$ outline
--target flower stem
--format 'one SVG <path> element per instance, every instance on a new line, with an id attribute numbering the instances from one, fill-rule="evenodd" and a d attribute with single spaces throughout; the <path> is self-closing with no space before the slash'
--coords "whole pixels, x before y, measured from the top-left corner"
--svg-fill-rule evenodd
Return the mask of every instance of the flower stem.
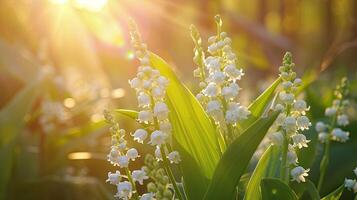
<path id="1" fill-rule="evenodd" d="M 324 152 L 320 165 L 320 175 L 318 183 L 318 187 L 317 188 L 320 193 L 321 191 L 323 182 L 324 182 L 326 171 L 329 164 L 330 156 L 330 138 L 328 138 L 325 143 L 324 148 Z M 336 123 L 336 119 L 337 113 L 333 118 L 331 124 L 329 132 L 329 136 L 330 136 L 333 129 Z M 335 112 L 338 113 L 338 112 L 339 111 Z M 338 107 L 339 109 L 339 106 Z"/>
<path id="2" fill-rule="evenodd" d="M 288 182 L 287 171 L 287 165 L 286 167 L 287 159 L 288 145 L 288 141 L 286 133 L 284 135 L 284 139 L 282 149 L 282 153 L 281 157 L 282 157 L 281 161 L 280 172 L 280 177 L 283 182 Z"/>
<path id="3" fill-rule="evenodd" d="M 125 170 L 126 173 L 129 181 L 131 184 L 133 188 L 133 195 L 134 197 L 132 198 L 136 199 L 140 199 L 139 198 L 136 187 L 135 182 L 133 180 L 128 167 L 126 167 Z"/>
<path id="4" fill-rule="evenodd" d="M 174 188 L 175 194 L 179 200 L 184 200 L 178 187 L 176 181 L 169 165 L 169 162 L 167 158 L 166 154 L 164 150 L 164 147 L 161 147 L 160 150 L 162 156 L 161 156 L 163 160 L 165 170 L 169 177 L 172 184 Z"/>

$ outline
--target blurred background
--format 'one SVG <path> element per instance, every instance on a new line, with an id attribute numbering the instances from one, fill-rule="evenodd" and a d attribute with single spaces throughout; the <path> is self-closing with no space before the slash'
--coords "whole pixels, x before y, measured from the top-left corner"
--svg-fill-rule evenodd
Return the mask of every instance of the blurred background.
<path id="1" fill-rule="evenodd" d="M 286 50 L 293 52 L 297 73 L 304 78 L 306 92 L 303 93 L 311 106 L 311 118 L 313 122 L 323 118 L 324 108 L 331 103 L 332 89 L 342 76 L 348 76 L 351 82 L 352 107 L 356 108 L 357 90 L 357 0 L 210 0 L 135 0 L 0 0 L 0 199 L 113 199 L 114 187 L 104 183 L 108 172 L 115 170 L 105 159 L 110 147 L 110 138 L 102 115 L 103 109 L 126 108 L 136 109 L 135 93 L 129 87 L 127 80 L 135 75 L 137 65 L 130 44 L 127 22 L 130 17 L 135 20 L 149 49 L 159 55 L 172 65 L 180 78 L 194 93 L 198 90 L 197 81 L 193 79 L 193 45 L 189 31 L 189 24 L 196 24 L 204 40 L 215 33 L 214 15 L 221 13 L 224 29 L 233 40 L 233 45 L 238 57 L 240 66 L 245 70 L 246 74 L 241 82 L 243 89 L 240 101 L 247 105 L 253 99 L 276 78 L 283 54 Z M 341 184 L 345 177 L 353 177 L 352 170 L 357 164 L 357 119 L 355 109 L 350 109 L 352 124 L 346 128 L 351 132 L 351 139 L 345 144 L 334 144 L 332 148 L 332 159 L 323 193 L 327 193 Z M 311 177 L 315 182 L 318 174 L 318 165 L 321 148 L 317 146 L 314 152 L 317 158 L 310 163 L 313 167 Z M 120 118 L 122 127 L 130 132 L 135 129 L 134 124 L 126 118 Z M 309 137 L 313 139 L 316 135 L 312 129 Z M 347 192 L 343 199 L 352 198 Z"/>

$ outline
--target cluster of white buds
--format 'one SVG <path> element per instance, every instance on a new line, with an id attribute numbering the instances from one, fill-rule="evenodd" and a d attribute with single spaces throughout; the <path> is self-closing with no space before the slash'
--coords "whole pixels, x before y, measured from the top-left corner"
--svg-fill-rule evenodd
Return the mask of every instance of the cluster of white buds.
<path id="1" fill-rule="evenodd" d="M 120 171 L 116 171 L 115 173 L 109 172 L 107 182 L 117 186 L 117 192 L 115 196 L 120 199 L 130 199 L 133 195 L 137 197 L 137 193 L 135 184 L 136 182 L 141 185 L 143 184 L 143 181 L 149 178 L 146 173 L 143 169 L 135 170 L 131 171 L 129 168 L 129 162 L 134 161 L 140 156 L 138 152 L 135 148 L 127 148 L 127 142 L 125 136 L 126 131 L 124 129 L 120 129 L 119 125 L 111 114 L 107 111 L 105 111 L 104 116 L 106 120 L 110 125 L 111 141 L 111 148 L 110 152 L 107 157 L 109 162 L 115 166 L 125 169 L 125 175 L 121 175 Z M 128 179 L 123 181 L 122 179 Z"/>
<path id="2" fill-rule="evenodd" d="M 292 55 L 288 51 L 284 56 L 282 66 L 279 67 L 280 77 L 282 80 L 282 89 L 278 96 L 277 103 L 274 108 L 281 112 L 276 121 L 277 131 L 271 134 L 270 138 L 273 144 L 283 146 L 287 149 L 286 154 L 281 156 L 286 156 L 286 167 L 294 167 L 290 173 L 293 181 L 301 182 L 305 182 L 304 176 L 308 176 L 307 172 L 310 170 L 297 165 L 298 163 L 298 158 L 295 150 L 307 147 L 310 140 L 307 140 L 306 135 L 299 133 L 310 128 L 311 124 L 310 119 L 306 116 L 306 112 L 310 109 L 305 101 L 296 99 L 296 93 L 298 88 L 301 84 L 301 79 L 296 78 L 296 74 L 293 70 L 294 64 L 292 61 Z"/>
<path id="3" fill-rule="evenodd" d="M 346 112 L 346 108 L 349 104 L 349 101 L 345 98 L 348 94 L 348 81 L 346 78 L 342 78 L 341 82 L 336 88 L 334 92 L 335 99 L 333 101 L 332 106 L 325 109 L 325 116 L 331 120 L 329 124 L 320 121 L 316 123 L 315 128 L 318 133 L 318 138 L 321 143 L 325 143 L 330 140 L 341 142 L 346 142 L 349 138 L 349 132 L 341 130 L 343 129 L 341 128 L 349 124 L 349 120 Z"/>
<path id="4" fill-rule="evenodd" d="M 345 179 L 344 186 L 350 191 L 354 191 L 352 192 L 357 193 L 357 184 L 356 179 Z M 355 175 L 356 177 L 357 175 L 357 166 L 353 171 Z"/>
<path id="5" fill-rule="evenodd" d="M 166 103 L 165 104 L 166 89 L 169 83 L 169 80 L 160 74 L 159 70 L 153 69 L 150 65 L 150 54 L 145 44 L 141 42 L 141 38 L 135 27 L 131 32 L 132 43 L 136 50 L 136 56 L 140 61 L 141 66 L 138 69 L 137 76 L 131 80 L 129 82 L 131 86 L 136 92 L 140 110 L 138 114 L 138 121 L 153 127 L 155 129 L 151 133 L 149 142 L 147 143 L 157 147 L 156 149 L 167 151 L 166 145 L 171 137 L 172 127 L 168 117 L 169 113 L 169 109 Z M 143 129 L 137 129 L 133 135 L 134 139 L 140 143 L 144 143 L 149 134 Z M 171 163 L 179 163 L 180 159 L 180 155 L 176 150 L 169 153 L 167 157 Z"/>
<path id="6" fill-rule="evenodd" d="M 111 125 L 110 130 L 112 134 L 112 149 L 108 156 L 108 160 L 114 165 L 125 169 L 128 181 L 121 181 L 122 176 L 117 172 L 108 174 L 108 182 L 117 185 L 118 189 L 116 196 L 122 199 L 129 199 L 133 196 L 134 199 L 138 199 L 139 195 L 136 190 L 135 182 L 143 186 L 145 180 L 150 178 L 154 181 L 147 185 L 149 193 L 145 193 L 140 196 L 140 200 L 157 199 L 172 199 L 173 196 L 179 196 L 175 180 L 170 180 L 166 174 L 170 169 L 168 165 L 172 163 L 178 164 L 181 160 L 179 153 L 173 150 L 169 143 L 172 129 L 169 119 L 169 110 L 167 104 L 165 103 L 166 89 L 169 83 L 168 79 L 161 75 L 160 72 L 152 67 L 150 61 L 150 54 L 145 44 L 142 43 L 139 33 L 137 31 L 135 24 L 131 24 L 131 35 L 132 43 L 136 50 L 136 56 L 140 61 L 140 65 L 136 77 L 128 82 L 136 92 L 139 110 L 137 120 L 146 129 L 140 128 L 131 134 L 134 140 L 141 144 L 147 143 L 155 147 L 156 160 L 148 154 L 145 160 L 145 166 L 138 170 L 131 171 L 128 166 L 130 161 L 133 161 L 140 156 L 138 152 L 135 148 L 126 148 L 127 143 L 124 137 L 125 131 L 119 128 L 113 117 L 105 112 L 105 118 Z M 163 161 L 166 171 L 159 167 L 159 161 Z M 160 191 L 152 188 L 160 185 Z M 172 192 L 171 186 L 174 187 L 175 193 Z"/>
<path id="7" fill-rule="evenodd" d="M 200 79 L 200 84 L 201 90 L 196 97 L 205 108 L 207 113 L 213 118 L 216 124 L 225 129 L 228 126 L 236 126 L 239 121 L 246 119 L 250 113 L 247 107 L 240 105 L 237 101 L 238 94 L 241 89 L 237 82 L 244 74 L 241 68 L 237 68 L 237 58 L 231 47 L 231 39 L 228 37 L 226 32 L 221 32 L 222 21 L 220 17 L 216 15 L 215 19 L 217 24 L 217 35 L 213 36 L 208 39 L 209 46 L 208 47 L 208 57 L 206 57 L 202 47 L 202 40 L 198 32 L 193 25 L 191 28 L 191 35 L 195 44 L 194 53 L 194 63 L 199 67 L 194 70 L 194 76 Z"/>

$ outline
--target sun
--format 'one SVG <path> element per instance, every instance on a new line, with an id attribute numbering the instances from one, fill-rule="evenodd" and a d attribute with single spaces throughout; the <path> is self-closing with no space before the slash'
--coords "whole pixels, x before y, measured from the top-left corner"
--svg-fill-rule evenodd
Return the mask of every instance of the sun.
<path id="1" fill-rule="evenodd" d="M 108 2 L 108 0 L 48 0 L 52 3 L 57 4 L 65 4 L 70 3 L 75 6 L 79 8 L 84 9 L 91 11 L 97 12 L 101 10 Z"/>

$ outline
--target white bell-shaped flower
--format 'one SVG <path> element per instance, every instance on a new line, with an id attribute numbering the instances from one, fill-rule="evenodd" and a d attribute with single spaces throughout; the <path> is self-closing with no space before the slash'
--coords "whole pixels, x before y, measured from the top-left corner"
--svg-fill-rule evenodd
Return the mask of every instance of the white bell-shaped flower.
<path id="1" fill-rule="evenodd" d="M 279 93 L 279 96 L 280 100 L 284 102 L 284 103 L 288 103 L 289 104 L 293 103 L 295 97 L 294 94 L 290 93 L 285 93 L 287 92 L 283 91 Z"/>
<path id="2" fill-rule="evenodd" d="M 140 198 L 140 200 L 155 200 L 154 195 L 153 193 L 144 193 Z"/>
<path id="3" fill-rule="evenodd" d="M 179 164 L 177 163 L 181 162 L 181 159 L 178 151 L 172 151 L 174 152 L 170 152 L 167 157 L 168 157 L 168 158 L 171 164 L 172 163 Z"/>
<path id="4" fill-rule="evenodd" d="M 139 155 L 137 150 L 135 148 L 131 148 L 127 151 L 126 156 L 133 161 L 137 158 L 141 156 Z"/>
<path id="5" fill-rule="evenodd" d="M 229 85 L 222 88 L 222 94 L 225 98 L 226 99 L 228 100 L 233 99 L 238 96 L 239 92 L 241 89 L 237 83 L 233 83 L 229 84 Z"/>
<path id="6" fill-rule="evenodd" d="M 296 134 L 292 136 L 293 144 L 294 147 L 298 147 L 300 149 L 304 147 L 308 147 L 307 143 L 311 141 L 309 140 L 307 140 L 305 135 L 301 134 Z"/>
<path id="7" fill-rule="evenodd" d="M 155 130 L 157 131 L 152 132 L 151 137 L 151 139 L 149 143 L 150 144 L 154 146 L 156 145 L 159 146 L 165 143 L 167 138 L 167 135 L 163 132 L 159 130 Z"/>
<path id="8" fill-rule="evenodd" d="M 337 124 L 340 126 L 345 126 L 349 124 L 349 120 L 347 115 L 343 114 L 341 116 L 340 114 L 337 118 Z"/>
<path id="9" fill-rule="evenodd" d="M 165 89 L 164 89 L 161 87 L 154 87 L 151 91 L 151 93 L 154 99 L 162 99 L 164 98 L 166 94 Z"/>
<path id="10" fill-rule="evenodd" d="M 346 142 L 349 138 L 349 132 L 346 132 L 339 128 L 336 128 L 332 130 L 331 135 L 332 140 L 334 140 L 340 142 Z"/>
<path id="11" fill-rule="evenodd" d="M 203 95 L 204 94 L 209 97 L 215 97 L 219 95 L 220 90 L 216 83 L 212 82 L 211 81 L 203 91 Z"/>
<path id="12" fill-rule="evenodd" d="M 225 66 L 224 71 L 230 79 L 235 80 L 240 80 L 241 78 L 244 74 L 242 69 L 237 69 L 235 65 L 233 64 L 229 64 Z"/>
<path id="13" fill-rule="evenodd" d="M 108 182 L 111 184 L 115 185 L 119 184 L 120 180 L 120 175 L 121 177 L 120 171 L 117 170 L 115 173 L 109 172 L 108 173 L 108 179 L 105 181 Z"/>
<path id="14" fill-rule="evenodd" d="M 167 120 L 163 121 L 162 120 L 159 124 L 160 130 L 168 134 L 172 131 L 172 127 L 171 123 Z"/>
<path id="15" fill-rule="evenodd" d="M 143 185 L 143 181 L 149 178 L 144 170 L 135 170 L 132 172 L 132 176 L 133 180 L 137 182 L 141 185 Z"/>
<path id="16" fill-rule="evenodd" d="M 136 89 L 140 89 L 142 86 L 142 81 L 138 78 L 136 77 L 131 80 L 129 80 L 129 85 L 130 83 L 131 88 Z"/>
<path id="17" fill-rule="evenodd" d="M 287 154 L 287 163 L 293 165 L 297 165 L 298 161 L 298 158 L 296 153 L 294 149 L 292 149 L 288 151 Z"/>
<path id="18" fill-rule="evenodd" d="M 211 57 L 207 57 L 205 61 L 206 66 L 210 73 L 216 71 L 220 70 L 220 61 L 218 57 L 214 57 L 210 56 Z"/>
<path id="19" fill-rule="evenodd" d="M 134 141 L 137 141 L 139 143 L 143 143 L 146 138 L 147 138 L 148 134 L 146 130 L 142 129 L 138 129 L 134 132 L 133 137 L 134 137 Z"/>
<path id="20" fill-rule="evenodd" d="M 324 123 L 319 121 L 320 122 L 317 122 L 315 126 L 315 130 L 318 132 L 322 132 L 326 131 L 327 127 L 328 126 Z"/>
<path id="21" fill-rule="evenodd" d="M 123 181 L 125 182 L 120 182 L 117 186 L 117 192 L 115 196 L 116 197 L 121 199 L 125 199 L 126 200 L 131 198 L 132 194 L 132 185 L 127 181 Z"/>
<path id="22" fill-rule="evenodd" d="M 153 121 L 153 113 L 151 111 L 147 110 L 142 110 L 144 111 L 140 111 L 138 114 L 138 118 L 139 122 L 144 123 L 148 123 L 152 121 Z"/>
<path id="23" fill-rule="evenodd" d="M 126 156 L 119 156 L 117 161 L 117 165 L 121 168 L 129 167 L 128 166 L 129 162 L 129 158 Z"/>
<path id="24" fill-rule="evenodd" d="M 356 184 L 356 180 L 350 179 L 345 179 L 344 183 L 344 187 L 346 187 L 349 191 L 353 190 Z"/>
<path id="25" fill-rule="evenodd" d="M 305 176 L 308 176 L 308 171 L 309 173 L 310 169 L 306 169 L 306 171 L 304 168 L 300 166 L 293 168 L 290 173 L 292 178 L 292 181 L 297 181 L 298 183 L 303 182 L 305 182 Z"/>
<path id="26" fill-rule="evenodd" d="M 150 96 L 143 92 L 141 92 L 138 96 L 138 103 L 140 107 L 144 107 L 149 106 L 151 102 L 150 97 Z"/>
<path id="27" fill-rule="evenodd" d="M 157 84 L 161 87 L 166 88 L 168 86 L 169 82 L 169 80 L 163 76 L 159 76 L 156 80 Z"/>
<path id="28" fill-rule="evenodd" d="M 290 116 L 289 116 L 287 117 L 286 117 L 283 125 L 284 129 L 288 132 L 295 132 L 297 127 L 296 126 L 296 119 L 294 117 Z"/>
<path id="29" fill-rule="evenodd" d="M 320 132 L 318 135 L 318 139 L 321 143 L 325 143 L 329 138 L 329 134 L 325 132 Z"/>
<path id="30" fill-rule="evenodd" d="M 211 73 L 209 77 L 209 81 L 216 83 L 218 85 L 222 84 L 225 80 L 225 76 L 226 77 L 224 73 L 220 71 L 216 71 L 212 73 Z"/>
<path id="31" fill-rule="evenodd" d="M 306 102 L 303 100 L 296 100 L 294 103 L 294 108 L 295 110 L 304 114 L 306 113 L 304 112 L 310 109 L 308 108 Z"/>
<path id="32" fill-rule="evenodd" d="M 169 109 L 168 109 L 167 105 L 163 102 L 159 102 L 155 103 L 154 109 L 152 110 L 154 110 L 154 114 L 157 118 L 159 120 L 164 120 L 168 118 Z"/>
<path id="33" fill-rule="evenodd" d="M 309 118 L 305 116 L 301 116 L 297 118 L 297 125 L 300 130 L 305 130 L 309 129 L 309 128 L 311 125 L 311 123 L 309 119 L 307 119 Z"/>
<path id="34" fill-rule="evenodd" d="M 329 117 L 331 117 L 335 115 L 337 111 L 338 110 L 334 107 L 329 107 L 325 109 L 325 115 Z"/>

